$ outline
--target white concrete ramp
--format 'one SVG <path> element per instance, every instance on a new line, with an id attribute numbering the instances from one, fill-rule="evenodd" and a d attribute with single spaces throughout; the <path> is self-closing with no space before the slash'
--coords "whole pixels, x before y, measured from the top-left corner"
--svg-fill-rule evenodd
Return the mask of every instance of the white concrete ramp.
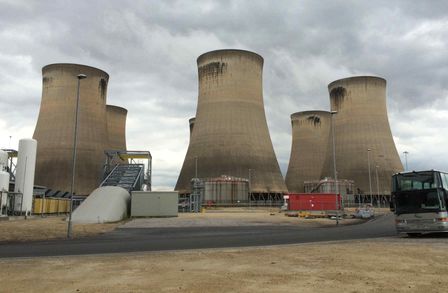
<path id="1" fill-rule="evenodd" d="M 120 221 L 128 217 L 128 213 L 130 202 L 130 193 L 121 187 L 113 186 L 106 186 L 95 189 L 72 214 L 72 221 L 75 223 L 103 223 Z"/>

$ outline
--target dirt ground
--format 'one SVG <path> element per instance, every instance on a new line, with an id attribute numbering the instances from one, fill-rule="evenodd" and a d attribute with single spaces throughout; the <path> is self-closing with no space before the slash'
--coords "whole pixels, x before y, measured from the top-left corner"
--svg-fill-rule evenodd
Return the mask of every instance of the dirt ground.
<path id="1" fill-rule="evenodd" d="M 259 225 L 295 225 L 311 227 L 334 225 L 336 220 L 327 219 L 308 219 L 293 217 L 286 217 L 283 213 L 279 213 L 277 209 L 254 209 L 250 210 L 238 209 L 225 209 L 223 210 L 209 210 L 204 213 L 180 213 L 178 217 L 168 218 L 144 218 L 134 219 L 116 223 L 100 224 L 73 224 L 73 237 L 76 238 L 96 235 L 114 230 L 116 227 L 129 228 L 190 227 L 207 226 L 237 226 L 246 225 L 250 226 Z M 24 220 L 24 218 L 6 221 L 0 221 L 0 242 L 59 239 L 66 238 L 67 228 L 66 216 L 61 216 L 41 217 L 37 216 Z M 341 225 L 355 224 L 363 221 L 356 219 L 344 219 L 340 221 Z"/>
<path id="2" fill-rule="evenodd" d="M 246 226 L 269 225 L 289 225 L 309 227 L 316 227 L 331 226 L 336 224 L 335 220 L 327 218 L 309 218 L 289 217 L 283 213 L 279 213 L 278 209 L 270 211 L 263 210 L 245 211 L 234 210 L 216 211 L 208 211 L 204 213 L 180 213 L 178 217 L 168 218 L 140 218 L 132 219 L 119 228 L 152 228 L 175 227 L 190 227 L 233 226 Z M 365 220 L 347 218 L 340 220 L 340 225 L 346 225 L 360 223 Z"/>
<path id="3" fill-rule="evenodd" d="M 448 260 L 448 238 L 414 238 L 384 238 L 384 239 L 266 247 L 260 248 L 224 249 L 150 253 L 38 258 L 32 259 L 0 259 L 1 292 L 252 292 L 445 292 L 448 285 L 448 272 L 446 264 Z"/>
<path id="4" fill-rule="evenodd" d="M 23 218 L 6 221 L 0 221 L 0 242 L 21 241 L 59 239 L 66 238 L 67 230 L 66 216 L 52 216 L 47 218 L 35 217 L 24 220 Z M 109 223 L 107 224 L 73 224 L 73 237 L 76 238 L 100 234 L 113 230 L 122 223 Z"/>

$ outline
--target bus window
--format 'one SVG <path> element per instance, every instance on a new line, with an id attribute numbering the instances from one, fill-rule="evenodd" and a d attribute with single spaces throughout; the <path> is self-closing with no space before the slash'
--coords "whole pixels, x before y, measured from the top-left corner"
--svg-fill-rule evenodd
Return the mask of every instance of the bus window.
<path id="1" fill-rule="evenodd" d="M 440 173 L 441 178 L 443 187 L 445 188 L 443 189 L 448 189 L 448 174 L 446 173 Z"/>
<path id="2" fill-rule="evenodd" d="M 424 172 L 426 173 L 413 174 L 415 173 L 398 175 L 397 178 L 398 179 L 397 186 L 398 184 L 396 191 L 420 190 L 424 190 L 436 188 L 438 187 L 437 181 L 435 179 L 434 172 Z"/>

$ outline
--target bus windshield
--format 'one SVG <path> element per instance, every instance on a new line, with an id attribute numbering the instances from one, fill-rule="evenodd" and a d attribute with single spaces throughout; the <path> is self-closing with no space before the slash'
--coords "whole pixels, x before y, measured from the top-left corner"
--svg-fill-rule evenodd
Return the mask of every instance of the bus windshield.
<path id="1" fill-rule="evenodd" d="M 426 172 L 418 172 L 399 174 L 395 176 L 394 181 L 393 191 L 400 191 L 421 190 L 426 190 L 431 189 L 438 188 L 442 187 L 440 183 L 437 179 L 436 173 L 431 171 Z"/>

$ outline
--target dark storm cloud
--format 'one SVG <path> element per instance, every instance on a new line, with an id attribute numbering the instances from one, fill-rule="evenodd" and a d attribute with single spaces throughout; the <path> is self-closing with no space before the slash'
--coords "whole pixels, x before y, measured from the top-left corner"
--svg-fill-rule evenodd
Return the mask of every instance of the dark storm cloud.
<path id="1" fill-rule="evenodd" d="M 446 124 L 423 120 L 422 115 L 439 116 L 447 104 L 448 55 L 447 51 L 448 29 L 448 2 L 444 1 L 170 1 L 0 1 L 0 106 L 4 114 L 1 118 L 2 131 L 0 141 L 4 144 L 11 132 L 31 137 L 37 115 L 41 92 L 41 67 L 49 63 L 64 62 L 87 64 L 107 71 L 111 75 L 107 102 L 128 108 L 128 145 L 135 149 L 150 149 L 155 159 L 154 185 L 173 186 L 182 163 L 188 142 L 188 118 L 195 115 L 197 92 L 196 57 L 206 51 L 223 48 L 240 48 L 254 51 L 264 56 L 264 94 L 267 117 L 275 149 L 283 172 L 287 167 L 291 143 L 289 114 L 298 111 L 329 108 L 327 84 L 333 80 L 351 75 L 379 75 L 388 79 L 388 103 L 392 128 L 400 152 L 407 150 L 415 154 L 415 167 L 425 167 L 424 148 L 429 143 L 423 128 L 432 126 L 435 132 L 446 133 Z M 435 141 L 431 154 L 440 155 L 440 141 Z M 448 159 L 440 159 L 439 165 L 448 170 Z"/>

